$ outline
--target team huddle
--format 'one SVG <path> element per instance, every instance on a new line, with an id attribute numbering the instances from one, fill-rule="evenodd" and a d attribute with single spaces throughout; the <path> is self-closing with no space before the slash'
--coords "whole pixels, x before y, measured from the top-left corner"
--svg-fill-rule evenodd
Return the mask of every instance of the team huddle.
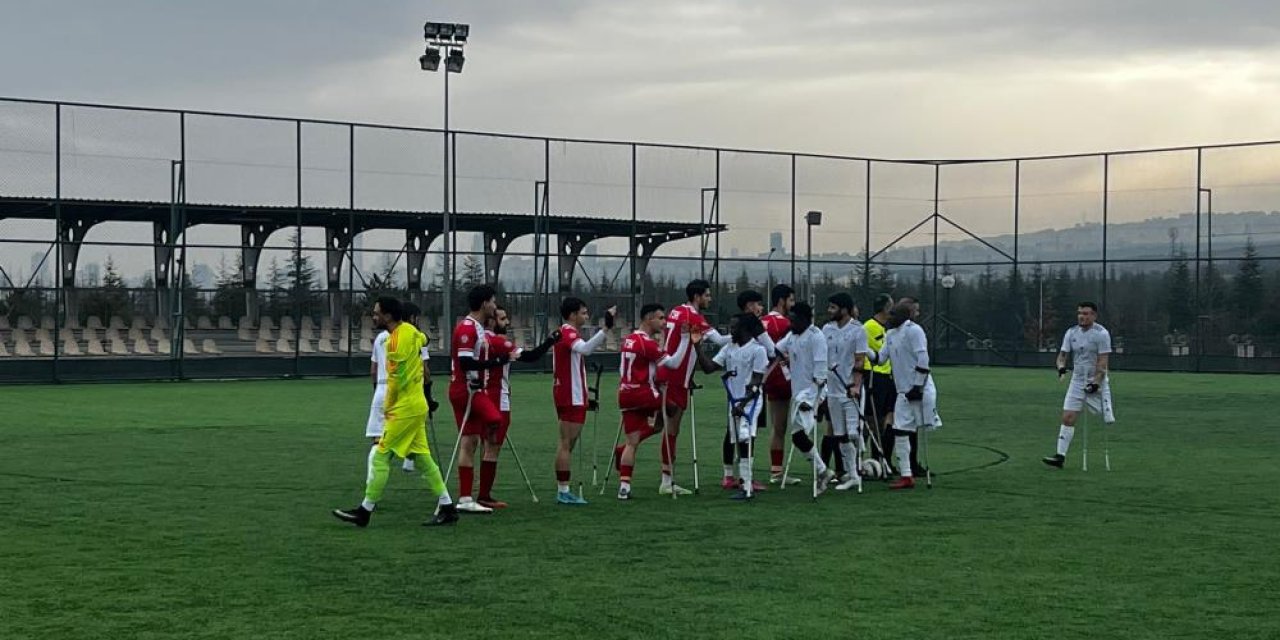
<path id="1" fill-rule="evenodd" d="M 617 472 L 617 500 L 632 500 L 638 449 L 659 435 L 660 494 L 674 498 L 698 492 L 697 419 L 692 394 L 700 388 L 694 372 L 719 376 L 725 409 L 713 422 L 723 426 L 721 487 L 735 500 L 748 501 L 772 485 L 780 489 L 808 482 L 813 500 L 829 490 L 862 492 L 864 479 L 894 478 L 890 490 L 913 490 L 919 477 L 932 487 L 928 458 L 928 433 L 942 426 L 926 336 L 916 298 L 877 295 L 872 316 L 863 323 L 852 295 L 840 292 L 828 298 L 826 325 L 816 326 L 812 305 L 796 301 L 793 288 L 781 284 L 771 289 L 767 314 L 760 292 L 741 291 L 725 336 L 702 316 L 713 300 L 709 283 L 694 279 L 686 288 L 686 302 L 668 310 L 656 302 L 640 307 L 637 328 L 621 340 L 617 401 L 621 418 L 604 484 Z M 479 285 L 467 292 L 469 312 L 453 329 L 448 394 L 459 435 L 444 473 L 433 458 L 435 402 L 428 368 L 428 338 L 415 327 L 419 309 L 390 297 L 379 298 L 371 313 L 381 331 L 374 341 L 370 378 L 375 389 L 365 436 L 370 438 L 364 499 L 357 507 L 333 511 L 339 519 L 366 527 L 384 489 L 395 457 L 406 472 L 419 472 L 439 505 L 427 526 L 450 525 L 463 513 L 489 513 L 509 506 L 492 494 L 501 449 L 510 449 L 534 502 L 538 498 L 511 437 L 510 362 L 534 362 L 551 353 L 554 378 L 552 396 L 560 436 L 554 463 L 559 505 L 586 505 L 582 476 L 572 488 L 573 459 L 590 413 L 599 414 L 600 376 L 589 383 L 587 358 L 602 347 L 616 323 L 616 308 L 605 309 L 602 326 L 584 338 L 591 314 L 584 300 L 564 298 L 559 311 L 563 324 L 533 349 L 521 348 L 508 335 L 510 319 L 491 286 Z M 1060 380 L 1067 372 L 1067 357 L 1073 360 L 1072 380 L 1065 400 L 1056 453 L 1043 461 L 1061 469 L 1081 410 L 1085 408 L 1114 423 L 1108 374 L 1109 334 L 1096 320 L 1096 305 L 1080 303 L 1077 324 L 1066 333 L 1057 363 Z M 692 491 L 676 483 L 677 446 L 685 413 L 691 413 Z M 756 443 L 759 430 L 768 429 L 769 469 L 767 484 L 754 478 Z M 456 503 L 445 484 L 456 463 L 458 483 Z M 793 473 L 791 464 L 797 449 L 809 469 Z M 478 494 L 474 493 L 476 451 L 481 452 Z"/>

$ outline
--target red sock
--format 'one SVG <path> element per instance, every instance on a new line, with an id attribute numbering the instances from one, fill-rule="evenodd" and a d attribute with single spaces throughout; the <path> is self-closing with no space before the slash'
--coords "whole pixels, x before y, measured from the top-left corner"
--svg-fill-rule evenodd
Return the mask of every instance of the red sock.
<path id="1" fill-rule="evenodd" d="M 570 479 L 570 471 L 566 470 L 560 470 L 556 469 L 556 475 L 557 481 L 561 483 L 568 483 Z"/>
<path id="2" fill-rule="evenodd" d="M 781 449 L 771 449 L 770 454 L 771 464 L 773 468 L 778 469 L 782 468 L 784 461 L 784 451 Z"/>
<path id="3" fill-rule="evenodd" d="M 497 463 L 496 461 L 492 461 L 482 460 L 480 475 L 480 489 L 479 494 L 482 499 L 491 499 L 491 491 L 495 480 Z"/>
<path id="4" fill-rule="evenodd" d="M 470 466 L 459 466 L 459 493 L 461 497 L 468 497 L 472 496 L 473 475 L 474 468 Z"/>
<path id="5" fill-rule="evenodd" d="M 661 455 L 661 460 L 664 465 L 668 465 L 672 464 L 675 458 L 676 450 L 676 436 L 671 434 L 664 434 L 663 438 L 664 440 Z"/>
<path id="6" fill-rule="evenodd" d="M 621 481 L 630 482 L 634 469 L 634 465 L 622 465 L 619 473 L 619 477 Z"/>

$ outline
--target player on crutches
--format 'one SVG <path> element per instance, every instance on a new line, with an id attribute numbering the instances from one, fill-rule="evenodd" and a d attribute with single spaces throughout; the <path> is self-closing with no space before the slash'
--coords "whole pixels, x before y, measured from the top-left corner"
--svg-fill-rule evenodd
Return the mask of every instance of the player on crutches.
<path id="1" fill-rule="evenodd" d="M 777 343 L 777 351 L 789 362 L 792 397 L 788 420 L 792 443 L 813 465 L 813 499 L 827 490 L 828 483 L 835 479 L 835 472 L 828 468 L 816 451 L 811 435 L 816 429 L 816 409 L 826 397 L 826 383 L 829 370 L 827 342 L 821 331 L 812 325 L 813 315 L 812 308 L 808 303 L 800 302 L 793 306 L 790 321 L 790 333 Z M 789 463 L 783 470 L 782 486 L 785 487 L 789 474 Z"/>
<path id="2" fill-rule="evenodd" d="M 722 381 L 727 394 L 729 419 L 727 429 L 738 457 L 739 487 L 731 497 L 735 500 L 750 500 L 754 494 L 753 480 L 754 444 L 761 405 L 761 386 L 769 366 L 766 348 L 755 340 L 765 329 L 756 315 L 745 313 L 734 317 L 731 332 L 731 343 L 723 347 L 712 360 L 701 350 L 697 351 L 698 365 L 707 374 L 723 369 Z M 701 338 L 695 335 L 695 343 Z"/>
<path id="3" fill-rule="evenodd" d="M 869 350 L 866 333 L 862 324 L 856 321 L 857 307 L 850 294 L 841 292 L 833 295 L 828 299 L 828 313 L 831 320 L 821 329 L 827 341 L 830 369 L 839 385 L 829 388 L 827 406 L 838 451 L 843 461 L 846 472 L 835 489 L 842 491 L 856 488 L 860 493 L 862 488 L 857 453 L 861 446 L 860 423 L 863 361 Z"/>
<path id="4" fill-rule="evenodd" d="M 1060 381 L 1067 373 L 1067 357 L 1072 360 L 1071 379 L 1064 401 L 1062 417 L 1055 454 L 1043 458 L 1044 464 L 1062 469 L 1073 437 L 1077 420 L 1085 409 L 1102 416 L 1104 433 L 1115 421 L 1108 375 L 1111 340 L 1108 330 L 1097 322 L 1097 304 L 1085 301 L 1077 306 L 1077 325 L 1066 331 L 1057 359 L 1057 368 Z M 1083 467 L 1087 472 L 1087 426 L 1081 425 L 1085 430 L 1085 441 Z M 1110 471 L 1109 446 L 1105 452 L 1105 467 Z"/>

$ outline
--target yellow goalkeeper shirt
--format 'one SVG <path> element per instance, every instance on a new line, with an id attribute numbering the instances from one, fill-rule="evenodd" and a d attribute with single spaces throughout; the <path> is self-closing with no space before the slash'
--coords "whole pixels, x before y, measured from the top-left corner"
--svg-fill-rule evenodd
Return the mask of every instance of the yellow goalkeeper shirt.
<path id="1" fill-rule="evenodd" d="M 385 416 L 388 420 L 410 416 L 423 415 L 427 414 L 427 405 L 423 387 L 424 365 L 422 354 L 427 342 L 426 336 L 408 322 L 401 322 L 390 334 L 386 344 L 387 372 L 387 383 L 384 408 Z"/>
<path id="2" fill-rule="evenodd" d="M 874 352 L 879 352 L 884 348 L 885 342 L 886 329 L 873 317 L 867 320 L 863 325 L 867 335 L 868 345 Z M 888 375 L 892 373 L 892 366 L 890 362 L 885 362 L 879 365 L 873 367 L 869 358 L 864 359 L 864 370 L 868 370 Z M 888 357 L 885 353 L 883 357 Z"/>

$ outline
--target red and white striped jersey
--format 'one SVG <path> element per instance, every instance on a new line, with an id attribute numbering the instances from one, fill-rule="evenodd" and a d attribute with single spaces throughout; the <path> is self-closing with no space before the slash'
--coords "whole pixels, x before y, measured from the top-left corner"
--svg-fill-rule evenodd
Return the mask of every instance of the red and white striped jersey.
<path id="1" fill-rule="evenodd" d="M 488 359 L 488 343 L 484 338 L 487 331 L 469 315 L 463 318 L 455 327 L 453 331 L 450 387 L 451 391 L 467 392 L 467 379 L 483 379 L 484 371 L 463 371 L 459 364 L 459 357 L 466 357 L 481 361 Z"/>
<path id="2" fill-rule="evenodd" d="M 674 356 L 681 352 L 681 345 L 689 341 L 691 332 L 707 332 L 712 328 L 699 311 L 687 303 L 673 308 L 668 314 L 664 334 L 664 351 L 666 355 Z M 657 373 L 657 382 L 662 383 L 674 381 L 681 386 L 687 386 L 692 376 L 696 358 L 692 350 L 685 348 L 682 360 L 674 370 L 661 369 Z"/>
<path id="3" fill-rule="evenodd" d="M 498 369 L 488 369 L 485 390 L 501 412 L 510 412 L 510 387 L 509 382 L 510 362 Z M 489 358 L 496 358 L 504 355 L 512 359 L 518 358 L 522 351 L 508 336 L 489 332 L 486 336 L 489 352 Z"/>
<path id="4" fill-rule="evenodd" d="M 621 348 L 620 379 L 619 390 L 626 390 L 647 387 L 656 389 L 656 376 L 659 362 L 665 355 L 657 341 L 641 330 L 636 330 L 624 339 Z"/>
<path id="5" fill-rule="evenodd" d="M 563 407 L 587 406 L 588 402 L 588 389 L 586 374 L 585 356 L 574 349 L 574 345 L 582 339 L 577 329 L 566 323 L 560 327 L 561 338 L 552 348 L 553 372 L 553 399 L 556 406 Z"/>

